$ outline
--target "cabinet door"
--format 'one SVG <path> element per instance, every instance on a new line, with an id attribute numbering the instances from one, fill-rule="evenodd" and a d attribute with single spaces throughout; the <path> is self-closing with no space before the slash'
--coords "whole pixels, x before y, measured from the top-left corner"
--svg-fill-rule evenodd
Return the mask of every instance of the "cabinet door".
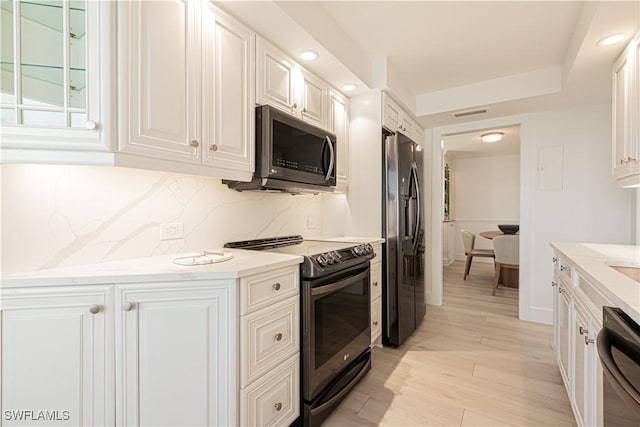
<path id="1" fill-rule="evenodd" d="M 192 283 L 170 283 L 159 285 L 119 285 L 116 293 L 118 345 L 116 349 L 119 365 L 118 387 L 121 403 L 118 419 L 122 425 L 153 425 L 157 426 L 188 425 L 210 426 L 215 425 L 234 425 L 236 421 L 236 398 L 237 322 L 230 322 L 237 316 L 232 295 L 233 284 L 205 286 L 197 289 Z"/>
<path id="2" fill-rule="evenodd" d="M 403 112 L 401 111 L 400 117 L 400 121 L 399 130 L 405 135 L 412 139 L 414 139 L 413 130 L 413 123 L 412 119 Z"/>
<path id="3" fill-rule="evenodd" d="M 112 109 L 110 93 L 114 74 L 110 68 L 116 56 L 109 36 L 115 29 L 115 3 L 90 1 L 22 2 L 3 0 L 0 14 L 2 21 L 2 31 L 0 110 L 0 146 L 4 149 L 16 149 L 3 152 L 3 161 L 52 163 L 77 162 L 77 157 L 70 154 L 74 151 L 106 152 L 111 149 L 113 119 L 110 115 Z M 50 154 L 39 150 L 63 150 L 54 160 Z"/>
<path id="4" fill-rule="evenodd" d="M 77 425 L 113 425 L 113 359 L 109 342 L 113 340 L 112 317 L 106 314 L 113 305 L 113 288 L 108 286 L 60 288 L 53 291 L 49 289 L 10 290 L 2 292 L 0 328 L 2 385 L 1 390 L 1 405 L 3 412 L 3 425 L 26 424 L 15 421 L 14 412 L 29 410 L 56 411 L 47 415 L 44 424 Z"/>
<path id="5" fill-rule="evenodd" d="M 612 126 L 613 134 L 612 138 L 613 146 L 613 170 L 615 178 L 624 178 L 628 173 L 628 165 L 630 154 L 628 151 L 631 139 L 630 93 L 632 61 L 632 55 L 628 54 L 623 56 L 614 64 L 613 75 L 613 119 Z"/>
<path id="6" fill-rule="evenodd" d="M 120 147 L 121 151 L 186 162 L 200 162 L 201 142 L 197 126 L 200 119 L 199 50 L 199 0 L 172 0 L 160 1 L 123 2 L 118 4 L 119 52 L 119 99 Z"/>
<path id="7" fill-rule="evenodd" d="M 278 50 L 263 39 L 257 38 L 257 44 L 256 95 L 258 103 L 271 105 L 280 109 L 288 113 L 294 113 L 298 106 L 295 101 L 294 87 L 295 75 L 295 63 L 285 55 Z"/>
<path id="8" fill-rule="evenodd" d="M 343 95 L 332 88 L 329 93 L 329 130 L 337 135 L 337 179 L 345 184 L 348 182 L 349 164 L 349 100 Z"/>
<path id="9" fill-rule="evenodd" d="M 570 346 L 573 342 L 572 338 L 569 333 L 571 324 L 570 311 L 571 313 L 571 302 L 567 296 L 565 286 L 560 282 L 558 285 L 558 290 L 559 294 L 558 299 L 558 340 L 557 355 L 559 364 L 559 368 L 566 384 L 571 384 L 571 372 L 569 368 Z"/>
<path id="10" fill-rule="evenodd" d="M 217 9 L 207 1 L 203 16 L 203 57 L 202 68 L 203 100 L 203 119 L 204 163 L 220 168 L 253 173 L 254 167 L 254 132 L 255 102 L 253 86 L 254 74 L 255 37 L 253 33 L 241 23 Z"/>
<path id="11" fill-rule="evenodd" d="M 394 132 L 399 129 L 401 123 L 401 119 L 402 111 L 398 105 L 387 95 L 383 93 L 383 126 Z"/>
<path id="12" fill-rule="evenodd" d="M 304 120 L 316 126 L 323 128 L 327 128 L 327 117 L 328 87 L 326 83 L 314 75 L 302 69 L 301 74 L 299 103 L 300 101 L 300 117 Z"/>
<path id="13" fill-rule="evenodd" d="M 588 345 L 585 345 L 585 335 L 588 339 L 589 328 L 586 317 L 578 304 L 574 304 L 573 329 L 573 334 L 572 343 L 574 351 L 573 387 L 573 396 L 578 412 L 579 417 L 578 424 L 584 426 L 586 422 L 585 413 L 586 407 L 587 375 L 589 369 L 588 362 L 589 360 L 588 353 L 590 349 Z"/>

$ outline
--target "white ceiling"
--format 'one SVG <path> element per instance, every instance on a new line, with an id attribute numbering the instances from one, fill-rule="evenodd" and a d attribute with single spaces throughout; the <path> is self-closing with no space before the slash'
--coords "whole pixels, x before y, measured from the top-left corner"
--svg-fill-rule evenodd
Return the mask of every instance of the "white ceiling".
<path id="1" fill-rule="evenodd" d="M 296 55 L 305 48 L 313 48 L 321 54 L 319 60 L 305 65 L 337 87 L 347 82 L 355 82 L 359 87 L 356 93 L 372 88 L 388 90 L 407 108 L 415 113 L 421 125 L 426 128 L 500 116 L 610 102 L 610 75 L 612 63 L 640 26 L 639 0 L 624 1 L 355 1 L 235 1 L 223 2 L 223 6 L 291 55 Z M 622 44 L 598 48 L 596 41 L 614 32 L 623 32 L 628 36 Z M 451 112 L 489 106 L 489 113 L 481 117 L 454 119 Z"/>
<path id="2" fill-rule="evenodd" d="M 518 155 L 520 152 L 520 129 L 518 125 L 513 127 L 496 128 L 481 130 L 465 133 L 447 135 L 443 137 L 443 152 L 455 158 L 478 157 L 483 157 L 507 155 Z M 502 140 L 492 143 L 486 143 L 481 140 L 481 135 L 489 132 L 501 132 L 504 134 Z"/>

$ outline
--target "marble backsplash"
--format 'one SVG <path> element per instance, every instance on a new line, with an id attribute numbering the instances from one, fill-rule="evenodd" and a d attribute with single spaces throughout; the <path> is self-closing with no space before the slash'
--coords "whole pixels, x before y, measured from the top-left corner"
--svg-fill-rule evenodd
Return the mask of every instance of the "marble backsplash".
<path id="1" fill-rule="evenodd" d="M 318 196 L 247 192 L 241 193 L 228 189 L 219 179 L 121 168 L 47 165 L 1 165 L 1 275 L 67 266 L 138 257 L 219 248 L 227 241 L 291 234 L 316 235 L 340 235 L 341 230 L 327 230 L 323 220 L 323 204 L 343 206 L 341 195 Z M 160 223 L 183 222 L 185 238 L 176 240 L 160 240 Z M 329 222 L 340 228 L 340 222 L 330 218 Z"/>

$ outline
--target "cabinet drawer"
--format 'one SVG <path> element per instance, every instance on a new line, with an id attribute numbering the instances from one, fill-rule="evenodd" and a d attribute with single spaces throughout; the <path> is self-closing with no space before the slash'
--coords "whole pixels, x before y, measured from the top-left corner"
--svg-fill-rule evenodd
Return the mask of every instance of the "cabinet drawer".
<path id="1" fill-rule="evenodd" d="M 299 351 L 299 302 L 297 296 L 266 310 L 261 310 L 243 317 L 241 321 L 241 358 L 242 362 L 241 373 L 241 388 L 245 386 L 277 366 L 284 359 Z"/>
<path id="2" fill-rule="evenodd" d="M 381 332 L 381 298 L 378 298 L 372 301 L 371 308 L 371 339 L 372 343 L 376 341 L 376 339 L 380 336 Z"/>
<path id="3" fill-rule="evenodd" d="M 567 259 L 563 256 L 559 256 L 557 264 L 558 278 L 564 281 L 567 285 L 572 285 L 571 274 L 572 276 L 572 269 L 571 265 L 567 261 Z"/>
<path id="4" fill-rule="evenodd" d="M 258 274 L 241 279 L 241 315 L 243 315 L 261 308 L 266 307 L 294 295 L 299 295 L 299 269 L 297 265 L 295 266 Z"/>
<path id="5" fill-rule="evenodd" d="M 290 425 L 299 415 L 299 359 L 297 354 L 282 364 L 277 369 L 266 375 L 247 388 L 241 390 L 240 397 L 240 417 L 241 425 L 252 426 Z"/>
<path id="6" fill-rule="evenodd" d="M 381 245 L 380 243 L 379 243 L 371 245 L 373 246 L 374 254 L 375 254 L 374 258 L 371 261 L 372 264 L 381 263 L 382 250 Z"/>
<path id="7" fill-rule="evenodd" d="M 371 298 L 372 300 L 380 297 L 381 295 L 382 278 L 381 273 L 381 263 L 371 264 L 371 275 L 370 273 L 371 281 Z"/>

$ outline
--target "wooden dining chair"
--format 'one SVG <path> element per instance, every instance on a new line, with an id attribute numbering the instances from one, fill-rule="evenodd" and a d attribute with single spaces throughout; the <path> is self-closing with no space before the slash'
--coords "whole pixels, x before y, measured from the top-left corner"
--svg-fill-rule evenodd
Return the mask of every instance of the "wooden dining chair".
<path id="1" fill-rule="evenodd" d="M 463 279 L 465 281 L 469 273 L 473 257 L 486 257 L 495 258 L 494 250 L 490 249 L 474 249 L 475 241 L 475 234 L 463 229 L 461 229 L 462 238 L 465 251 L 466 259 L 466 264 Z"/>
<path id="2" fill-rule="evenodd" d="M 501 276 L 508 270 L 519 270 L 519 235 L 504 235 L 502 236 L 498 236 L 493 239 L 493 243 L 495 255 L 495 273 L 493 291 L 494 297 L 497 289 L 497 288 L 501 281 Z"/>

